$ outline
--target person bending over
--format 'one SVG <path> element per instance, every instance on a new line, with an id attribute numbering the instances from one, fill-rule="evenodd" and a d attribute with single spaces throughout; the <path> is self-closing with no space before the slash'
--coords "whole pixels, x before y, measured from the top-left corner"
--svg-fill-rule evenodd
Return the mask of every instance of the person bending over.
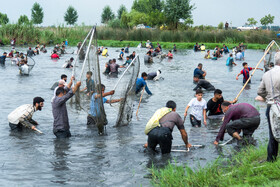
<path id="1" fill-rule="evenodd" d="M 173 130 L 175 126 L 177 127 L 181 134 L 181 136 L 185 144 L 186 148 L 190 148 L 192 146 L 191 145 L 188 141 L 188 136 L 185 130 L 184 123 L 182 119 L 176 111 L 176 103 L 173 101 L 169 101 L 166 103 L 166 107 L 160 109 L 156 111 L 152 118 L 149 121 L 146 126 L 145 130 L 145 134 L 148 135 L 148 143 L 143 146 L 147 147 L 152 150 L 155 151 L 155 149 L 158 144 L 160 145 L 161 153 L 164 154 L 169 153 L 171 152 L 172 140 L 173 139 L 172 134 Z"/>
<path id="2" fill-rule="evenodd" d="M 243 103 L 232 105 L 231 103 L 227 102 L 223 102 L 222 105 L 222 109 L 225 114 L 224 120 L 215 141 L 214 142 L 215 145 L 218 145 L 219 141 L 223 141 L 225 132 L 227 129 L 228 134 L 238 140 L 239 140 L 243 139 L 239 135 L 242 130 L 243 132 L 243 138 L 250 138 L 254 132 L 258 127 L 260 123 L 260 115 L 258 111 L 251 105 L 247 103 Z"/>

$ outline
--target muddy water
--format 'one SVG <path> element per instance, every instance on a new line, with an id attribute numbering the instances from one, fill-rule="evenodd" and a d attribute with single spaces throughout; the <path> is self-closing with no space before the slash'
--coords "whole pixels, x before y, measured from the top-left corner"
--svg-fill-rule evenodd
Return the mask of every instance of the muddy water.
<path id="1" fill-rule="evenodd" d="M 187 103 L 194 97 L 192 78 L 194 69 L 198 63 L 203 63 L 204 68 L 207 72 L 207 79 L 217 88 L 221 89 L 226 100 L 234 99 L 242 86 L 242 78 L 237 82 L 235 78 L 242 68 L 241 62 L 237 62 L 238 66 L 231 69 L 225 66 L 227 55 L 216 61 L 203 59 L 204 53 L 195 53 L 191 50 L 183 50 L 174 54 L 174 59 L 157 62 L 150 66 L 145 66 L 143 60 L 146 49 L 134 49 L 140 55 L 141 63 L 141 71 L 151 72 L 161 69 L 164 80 L 147 83 L 154 96 L 145 95 L 139 113 L 139 121 L 134 117 L 132 122 L 129 126 L 117 128 L 113 127 L 116 119 L 117 111 L 108 105 L 104 105 L 109 123 L 106 136 L 99 136 L 96 128 L 87 128 L 86 123 L 87 114 L 83 111 L 78 111 L 68 105 L 68 110 L 72 136 L 69 140 L 61 141 L 56 140 L 52 132 L 52 124 L 53 120 L 50 101 L 53 95 L 50 88 L 54 82 L 59 80 L 60 75 L 64 73 L 71 77 L 71 71 L 62 68 L 63 62 L 74 55 L 66 55 L 57 61 L 50 60 L 50 54 L 41 54 L 35 57 L 36 65 L 29 76 L 21 78 L 17 67 L 11 65 L 8 59 L 5 67 L 0 67 L 0 84 L 1 90 L 0 103 L 0 184 L 4 186 L 58 186 L 62 185 L 73 186 L 150 186 L 149 178 L 143 177 L 149 173 L 149 167 L 154 163 L 157 167 L 162 167 L 167 164 L 169 160 L 182 164 L 188 163 L 191 167 L 202 166 L 222 155 L 226 156 L 230 154 L 233 144 L 217 150 L 212 144 L 219 128 L 219 123 L 208 123 L 208 127 L 192 128 L 187 118 L 185 125 L 191 144 L 204 144 L 205 148 L 195 149 L 188 153 L 172 153 L 166 156 L 147 154 L 142 147 L 147 138 L 144 132 L 145 124 L 156 110 L 164 105 L 169 100 L 174 100 L 177 104 L 177 112 L 182 116 Z M 39 135 L 33 132 L 27 131 L 16 133 L 10 131 L 7 120 L 7 115 L 19 105 L 31 103 L 34 96 L 41 96 L 46 100 L 43 110 L 34 114 L 34 119 L 40 123 L 39 129 L 44 132 L 44 135 Z M 259 141 L 267 139 L 267 124 L 264 116 L 265 104 L 253 101 L 263 72 L 257 70 L 249 88 L 241 94 L 239 102 L 247 102 L 252 104 L 260 110 L 262 119 L 261 124 L 254 136 Z M 257 50 L 246 50 L 245 59 L 253 68 L 264 53 Z M 109 48 L 109 58 L 100 57 L 100 63 L 103 71 L 105 62 L 110 58 L 117 58 L 118 54 L 115 48 Z M 102 80 L 109 90 L 113 88 L 117 80 L 108 78 L 102 75 Z M 173 134 L 173 145 L 183 144 L 179 131 L 175 128 Z M 207 101 L 212 97 L 213 93 L 206 92 L 204 97 Z M 1 55 L 4 50 L 9 51 L 10 47 L 0 49 Z M 25 51 L 25 48 L 18 48 L 19 51 Z M 226 134 L 225 140 L 231 138 Z M 137 103 L 135 103 L 135 110 L 136 112 Z M 74 51 L 74 47 L 68 51 Z"/>

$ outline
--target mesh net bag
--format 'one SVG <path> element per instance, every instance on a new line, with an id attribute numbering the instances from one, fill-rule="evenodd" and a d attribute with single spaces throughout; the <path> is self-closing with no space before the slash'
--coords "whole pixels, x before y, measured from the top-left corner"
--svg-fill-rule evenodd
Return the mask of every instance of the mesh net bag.
<path id="1" fill-rule="evenodd" d="M 137 79 L 140 69 L 140 63 L 139 56 L 136 56 L 132 62 L 130 64 L 125 70 L 117 82 L 114 88 L 115 92 L 115 94 L 111 96 L 110 101 L 110 105 L 113 106 L 118 109 L 118 114 L 115 126 L 117 126 L 128 125 L 132 118 L 133 110 L 133 105 L 135 94 L 136 79 Z M 121 99 L 121 101 L 116 103 L 111 102 L 118 99 Z"/>
<path id="2" fill-rule="evenodd" d="M 95 114 L 94 116 L 89 115 L 93 118 L 92 119 L 97 126 L 100 134 L 104 132 L 104 127 L 107 123 L 107 121 L 103 103 L 103 100 L 101 92 L 101 83 L 100 72 L 99 59 L 97 53 L 97 37 L 96 28 L 94 27 L 90 32 L 87 37 L 84 41 L 81 47 L 86 46 L 85 58 L 82 63 L 77 64 L 75 60 L 73 71 L 73 75 L 75 76 L 75 84 L 77 81 L 81 81 L 81 86 L 80 90 L 76 92 L 75 97 L 72 98 L 71 102 L 75 105 L 78 110 L 82 110 L 86 112 L 93 110 Z M 91 76 L 89 79 L 86 77 L 88 72 Z M 95 102 L 93 106 L 91 109 L 91 101 Z"/>

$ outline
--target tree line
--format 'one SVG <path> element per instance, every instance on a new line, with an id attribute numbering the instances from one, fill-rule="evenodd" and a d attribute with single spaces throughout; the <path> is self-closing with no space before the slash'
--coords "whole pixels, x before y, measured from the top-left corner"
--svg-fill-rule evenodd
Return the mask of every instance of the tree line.
<path id="1" fill-rule="evenodd" d="M 153 27 L 160 27 L 167 28 L 171 30 L 181 28 L 185 29 L 191 26 L 194 22 L 192 16 L 192 11 L 196 8 L 194 4 L 191 4 L 190 0 L 134 0 L 132 7 L 130 12 L 128 12 L 125 6 L 121 5 L 117 12 L 116 17 L 110 6 L 105 6 L 102 13 L 101 18 L 101 22 L 111 27 L 116 28 L 132 28 L 137 25 L 142 24 Z M 268 26 L 269 24 L 273 24 L 275 17 L 269 14 L 260 19 L 260 23 L 264 26 Z M 253 18 L 248 18 L 246 25 L 256 25 L 258 22 Z M 223 27 L 223 23 L 221 22 L 218 27 Z"/>
<path id="2" fill-rule="evenodd" d="M 44 13 L 43 9 L 39 3 L 35 2 L 32 7 L 31 12 L 31 19 L 29 19 L 27 15 L 21 15 L 18 20 L 17 23 L 21 25 L 24 24 L 34 24 L 39 25 L 43 23 Z M 68 25 L 73 25 L 77 22 L 78 18 L 78 13 L 74 7 L 73 6 L 69 6 L 66 11 L 64 15 L 64 20 L 67 24 Z M 0 25 L 7 24 L 9 23 L 9 19 L 7 15 L 0 12 Z"/>

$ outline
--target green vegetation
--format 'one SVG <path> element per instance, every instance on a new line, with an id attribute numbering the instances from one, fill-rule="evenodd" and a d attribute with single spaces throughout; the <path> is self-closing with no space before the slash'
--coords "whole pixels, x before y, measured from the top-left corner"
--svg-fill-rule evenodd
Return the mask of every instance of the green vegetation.
<path id="1" fill-rule="evenodd" d="M 101 22 L 103 23 L 107 23 L 115 18 L 115 16 L 111 8 L 109 7 L 111 6 L 105 6 L 103 10 L 103 12 L 101 16 Z"/>
<path id="2" fill-rule="evenodd" d="M 203 26 L 195 29 L 191 29 L 184 31 L 174 31 L 150 29 L 115 29 L 107 27 L 97 27 L 99 45 L 110 47 L 123 47 L 129 44 L 132 47 L 136 47 L 142 40 L 144 44 L 148 39 L 155 43 L 159 41 L 164 49 L 172 49 L 175 42 L 178 49 L 192 49 L 194 44 L 197 42 L 205 44 L 207 48 L 212 49 L 217 45 L 221 46 L 224 42 L 230 48 L 231 48 L 242 42 L 250 49 L 264 49 L 269 42 L 273 39 L 276 40 L 276 32 L 264 30 L 254 31 L 239 32 L 235 30 L 213 30 Z M 91 27 L 87 26 L 66 27 L 62 26 L 41 28 L 42 27 L 35 27 L 30 23 L 28 24 L 7 24 L 0 27 L 0 38 L 5 44 L 9 44 L 10 38 L 17 38 L 17 44 L 29 43 L 27 44 L 35 44 L 39 43 L 46 44 L 60 43 L 65 40 L 68 39 L 70 45 L 75 45 L 84 39 Z"/>
<path id="3" fill-rule="evenodd" d="M 187 166 L 182 166 L 174 165 L 170 164 L 163 169 L 151 168 L 152 175 L 152 184 L 155 186 L 212 186 L 220 187 L 227 186 L 279 186 L 280 182 L 279 168 L 280 166 L 280 159 L 276 162 L 272 163 L 265 162 L 267 154 L 266 146 L 262 146 L 259 148 L 251 147 L 247 148 L 233 156 L 230 160 L 228 159 L 219 158 L 214 162 L 203 168 L 199 167 L 198 169 L 193 170 Z"/>
<path id="4" fill-rule="evenodd" d="M 245 24 L 249 25 L 253 25 L 253 26 L 257 24 L 258 22 L 253 18 L 248 18 L 247 21 L 247 23 Z"/>
<path id="5" fill-rule="evenodd" d="M 73 25 L 77 22 L 78 18 L 78 14 L 74 7 L 70 6 L 69 6 L 64 16 L 64 19 L 68 26 L 69 25 Z"/>
<path id="6" fill-rule="evenodd" d="M 4 25 L 8 23 L 9 22 L 9 18 L 8 18 L 7 14 L 4 14 L 0 12 L 0 25 Z"/>
<path id="7" fill-rule="evenodd" d="M 264 26 L 266 26 L 270 24 L 273 24 L 275 16 L 271 16 L 270 14 L 266 15 L 265 17 L 261 18 L 260 23 Z"/>
<path id="8" fill-rule="evenodd" d="M 44 15 L 43 10 L 39 3 L 35 2 L 31 10 L 31 21 L 35 24 L 40 24 L 44 21 L 43 20 Z"/>
<path id="9" fill-rule="evenodd" d="M 29 24 L 30 23 L 29 18 L 25 15 L 21 15 L 19 19 L 18 20 L 18 24 L 20 25 L 25 24 Z"/>

